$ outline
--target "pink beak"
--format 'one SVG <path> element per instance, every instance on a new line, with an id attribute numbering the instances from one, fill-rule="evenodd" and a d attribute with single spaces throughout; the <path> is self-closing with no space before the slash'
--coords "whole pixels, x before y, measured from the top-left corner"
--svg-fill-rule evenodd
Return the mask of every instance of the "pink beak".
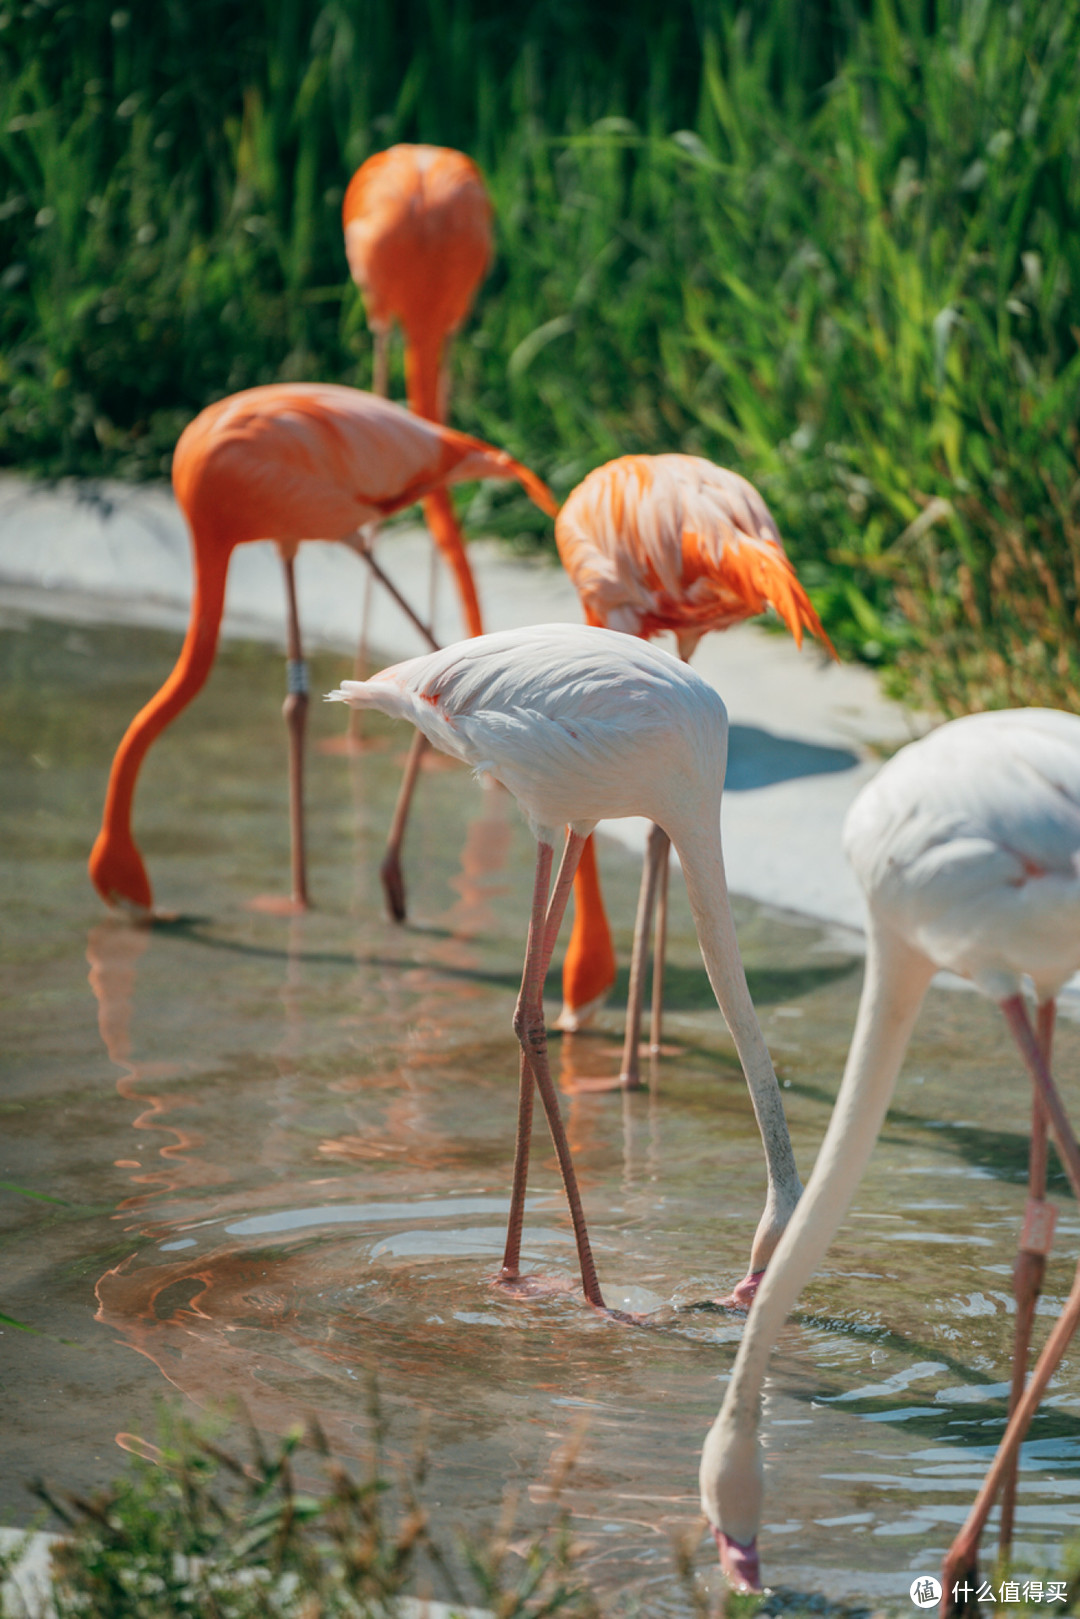
<path id="1" fill-rule="evenodd" d="M 755 1536 L 749 1544 L 743 1545 L 717 1528 L 710 1526 L 717 1545 L 721 1568 L 731 1588 L 737 1593 L 762 1592 L 759 1560 Z"/>
<path id="2" fill-rule="evenodd" d="M 723 1308 L 749 1310 L 766 1272 L 762 1270 L 757 1272 L 750 1273 L 739 1282 L 730 1294 L 718 1302 Z"/>

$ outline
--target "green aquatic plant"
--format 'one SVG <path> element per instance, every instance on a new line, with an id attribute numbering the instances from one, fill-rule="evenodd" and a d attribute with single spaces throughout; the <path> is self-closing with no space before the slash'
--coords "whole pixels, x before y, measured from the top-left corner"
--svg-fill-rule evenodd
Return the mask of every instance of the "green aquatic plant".
<path id="1" fill-rule="evenodd" d="M 454 1612 L 487 1614 L 492 1619 L 603 1619 L 604 1612 L 634 1613 L 641 1596 L 633 1593 L 602 1605 L 576 1566 L 579 1558 L 562 1492 L 571 1483 L 581 1434 L 569 1437 L 540 1493 L 546 1502 L 540 1522 L 523 1531 L 511 1491 L 493 1528 L 446 1551 L 434 1535 L 422 1500 L 426 1471 L 422 1441 L 411 1458 L 396 1463 L 375 1392 L 369 1406 L 371 1448 L 360 1475 L 334 1457 L 320 1428 L 312 1422 L 270 1445 L 249 1423 L 243 1440 L 224 1419 L 188 1419 L 169 1407 L 161 1411 L 157 1441 L 134 1444 L 127 1470 L 107 1488 L 85 1497 L 39 1482 L 31 1488 L 64 1529 L 53 1551 L 53 1610 L 57 1619 L 402 1619 L 402 1599 L 439 1597 Z M 700 1523 L 671 1544 L 673 1585 L 662 1594 L 666 1605 L 677 1599 L 691 1619 L 885 1619 L 911 1610 L 906 1600 L 885 1607 L 782 1588 L 761 1594 L 734 1594 L 700 1578 L 714 1556 Z M 0 1619 L 27 1619 L 18 1597 L 6 1606 L 0 1589 Z M 20 1556 L 17 1544 L 0 1556 L 0 1586 Z M 1054 1612 L 1073 1613 L 1080 1582 L 1072 1574 L 1068 1603 Z M 1034 1606 L 1009 1607 L 1024 1619 Z"/>
<path id="2" fill-rule="evenodd" d="M 595 1619 L 599 1609 L 585 1582 L 573 1574 L 570 1532 L 555 1479 L 550 1511 L 541 1527 L 510 1555 L 513 1502 L 488 1538 L 444 1553 L 432 1535 L 421 1495 L 426 1470 L 422 1448 L 406 1463 L 393 1467 L 378 1401 L 373 1397 L 369 1414 L 372 1439 L 366 1470 L 359 1476 L 334 1457 L 321 1430 L 312 1422 L 269 1447 L 250 1424 L 242 1449 L 228 1436 L 223 1422 L 197 1424 L 172 1412 L 163 1414 L 158 1444 L 143 1443 L 126 1472 L 104 1491 L 81 1497 L 39 1482 L 33 1490 L 64 1526 L 65 1537 L 52 1552 L 56 1619 L 363 1619 L 396 1613 L 399 1597 L 438 1594 L 456 1606 L 481 1603 L 503 1619 Z"/>

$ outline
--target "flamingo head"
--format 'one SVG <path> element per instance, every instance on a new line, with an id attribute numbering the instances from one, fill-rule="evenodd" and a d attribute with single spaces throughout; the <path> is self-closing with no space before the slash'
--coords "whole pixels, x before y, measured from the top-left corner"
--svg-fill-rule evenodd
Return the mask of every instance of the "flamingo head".
<path id="1" fill-rule="evenodd" d="M 141 921 L 151 914 L 153 901 L 150 883 L 139 853 L 130 840 L 119 840 L 104 827 L 95 841 L 89 860 L 89 872 L 94 885 L 108 905 L 128 911 Z"/>
<path id="2" fill-rule="evenodd" d="M 757 1401 L 740 1401 L 734 1383 L 729 1383 L 724 1404 L 705 1439 L 700 1466 L 701 1508 L 716 1542 L 722 1570 L 735 1591 L 757 1591 L 761 1588 L 756 1536 L 761 1522 L 764 1489 L 763 1460 L 757 1434 Z"/>
<path id="3" fill-rule="evenodd" d="M 748 1311 L 753 1302 L 765 1274 L 764 1270 L 751 1271 L 737 1284 L 730 1294 L 719 1301 L 722 1307 Z"/>
<path id="4" fill-rule="evenodd" d="M 718 1549 L 720 1564 L 726 1579 L 732 1590 L 739 1593 L 762 1591 L 759 1560 L 755 1535 L 747 1544 L 741 1543 L 714 1526 L 709 1525 Z"/>
<path id="5" fill-rule="evenodd" d="M 564 999 L 561 1011 L 555 1023 L 555 1027 L 565 1033 L 575 1033 L 588 1026 L 593 1020 L 596 1014 L 604 1005 L 607 998 L 607 988 L 592 999 L 576 1005 L 568 998 Z"/>

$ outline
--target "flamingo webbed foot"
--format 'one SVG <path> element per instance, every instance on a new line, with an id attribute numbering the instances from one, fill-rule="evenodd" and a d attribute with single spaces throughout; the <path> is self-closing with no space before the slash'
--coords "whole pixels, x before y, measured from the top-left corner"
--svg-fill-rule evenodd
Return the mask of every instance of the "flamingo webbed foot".
<path id="1" fill-rule="evenodd" d="M 717 1546 L 721 1569 L 732 1590 L 738 1593 L 760 1593 L 764 1589 L 761 1583 L 759 1559 L 755 1535 L 748 1544 L 741 1543 L 714 1526 L 709 1525 Z"/>
<path id="2" fill-rule="evenodd" d="M 765 1273 L 764 1269 L 759 1271 L 749 1273 L 740 1281 L 729 1295 L 717 1301 L 722 1308 L 747 1312 L 752 1304 Z"/>
<path id="3" fill-rule="evenodd" d="M 508 1273 L 504 1270 L 489 1279 L 489 1285 L 509 1293 L 513 1298 L 524 1299 L 564 1296 L 578 1292 L 578 1285 L 569 1277 L 546 1277 L 533 1274 Z M 602 1302 L 598 1304 L 585 1300 L 596 1313 L 621 1325 L 645 1326 L 649 1324 L 649 1319 L 646 1315 L 609 1307 Z"/>
<path id="4" fill-rule="evenodd" d="M 941 1571 L 941 1605 L 938 1609 L 939 1619 L 959 1619 L 960 1614 L 980 1614 L 983 1610 L 974 1596 L 980 1584 L 978 1577 L 978 1561 L 973 1557 L 968 1561 L 955 1562 L 946 1556 L 946 1565 Z"/>
<path id="5" fill-rule="evenodd" d="M 135 900 L 113 888 L 106 897 L 106 901 L 110 908 L 119 913 L 135 924 L 141 926 L 150 926 L 157 920 L 165 920 L 168 914 L 156 912 L 152 905 Z"/>
<path id="6" fill-rule="evenodd" d="M 571 1034 L 581 1031 L 592 1023 L 597 1013 L 606 1003 L 608 993 L 606 989 L 602 994 L 578 1006 L 572 1006 L 564 1000 L 560 1013 L 553 1026 L 564 1033 Z"/>
<path id="7" fill-rule="evenodd" d="M 571 1277 L 544 1277 L 534 1274 L 523 1275 L 518 1272 L 511 1273 L 503 1270 L 489 1279 L 490 1285 L 506 1292 L 515 1298 L 524 1299 L 566 1295 L 576 1291 L 576 1284 Z"/>
<path id="8" fill-rule="evenodd" d="M 322 755 L 333 756 L 359 756 L 373 752 L 386 752 L 390 744 L 387 738 L 377 736 L 373 737 L 355 736 L 346 733 L 341 735 L 320 739 L 315 745 L 315 751 Z"/>
<path id="9" fill-rule="evenodd" d="M 569 1095 L 609 1093 L 623 1088 L 620 1076 L 614 1075 L 584 1075 L 563 1073 L 560 1077 L 560 1088 L 564 1094 Z"/>

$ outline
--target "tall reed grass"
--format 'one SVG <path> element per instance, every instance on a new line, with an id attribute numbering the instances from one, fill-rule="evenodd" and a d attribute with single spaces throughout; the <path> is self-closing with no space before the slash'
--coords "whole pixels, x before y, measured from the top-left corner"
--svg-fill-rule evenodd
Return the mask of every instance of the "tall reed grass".
<path id="1" fill-rule="evenodd" d="M 863 0 L 780 0 L 746 11 L 730 0 L 533 6 L 522 21 L 486 0 L 419 0 L 397 7 L 317 0 L 172 0 L 149 10 L 34 2 L 0 16 L 0 387 L 0 459 L 43 470 L 161 475 L 181 425 L 212 397 L 281 376 L 367 381 L 370 343 L 341 252 L 339 206 L 347 176 L 370 151 L 399 139 L 436 140 L 469 149 L 485 169 L 498 211 L 498 259 L 455 357 L 455 419 L 533 461 L 563 493 L 594 464 L 624 450 L 690 449 L 736 466 L 763 488 L 830 631 L 849 653 L 887 665 L 894 687 L 948 712 L 1013 701 L 1080 704 L 1080 463 L 1080 11 L 1071 0 Z M 473 498 L 469 521 L 535 536 L 534 520 L 513 496 L 484 489 Z"/>

